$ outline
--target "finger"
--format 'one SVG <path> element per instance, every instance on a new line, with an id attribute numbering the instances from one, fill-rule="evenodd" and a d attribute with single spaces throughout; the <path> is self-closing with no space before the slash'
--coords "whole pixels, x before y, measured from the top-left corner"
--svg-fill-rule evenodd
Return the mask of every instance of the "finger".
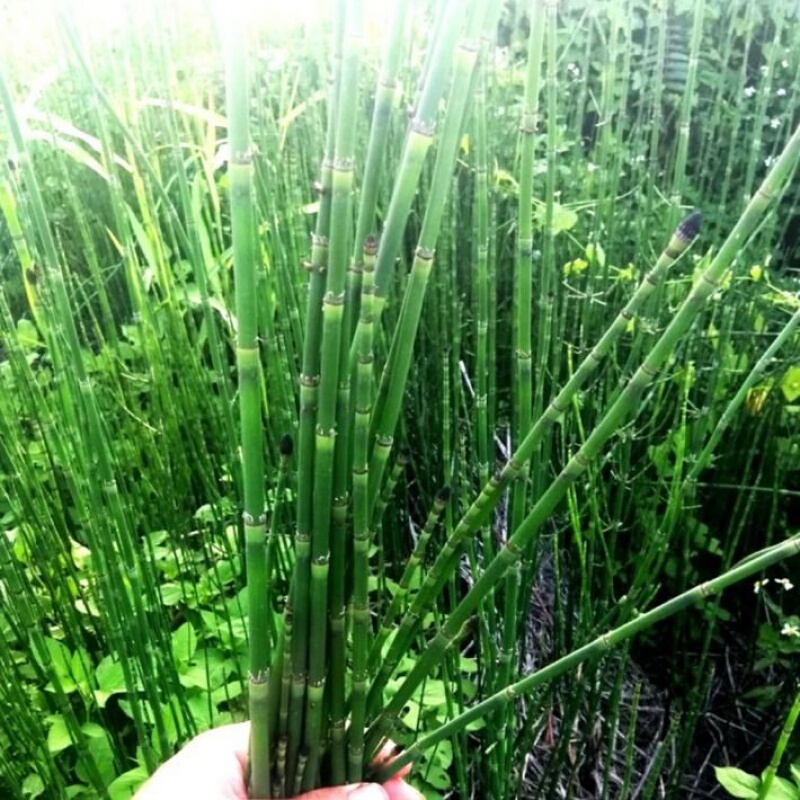
<path id="1" fill-rule="evenodd" d="M 395 750 L 397 746 L 393 741 L 387 739 L 384 743 L 373 762 L 374 764 L 379 765 L 391 761 L 396 755 Z M 407 776 L 410 772 L 412 768 L 413 764 L 407 764 L 397 771 L 393 777 L 401 778 Z"/>
<path id="2" fill-rule="evenodd" d="M 394 742 L 386 739 L 374 760 L 374 764 L 380 764 L 386 762 L 393 756 L 396 746 Z"/>
<path id="3" fill-rule="evenodd" d="M 392 778 L 403 778 L 407 776 L 412 771 L 413 764 L 410 763 L 405 765 L 395 772 L 392 776 Z"/>
<path id="4" fill-rule="evenodd" d="M 413 787 L 404 781 L 398 778 L 393 778 L 382 785 L 388 796 L 389 800 L 423 800 L 423 795 Z"/>
<path id="5" fill-rule="evenodd" d="M 390 800 L 389 795 L 380 785 L 373 783 L 363 783 L 315 790 L 302 795 L 293 800 Z M 401 800 L 410 800 L 410 798 L 401 798 Z"/>
<path id="6" fill-rule="evenodd" d="M 249 748 L 250 721 L 225 725 L 203 732 L 190 742 L 192 757 L 196 757 L 197 752 L 218 754 L 223 753 L 229 753 L 233 754 L 243 769 L 247 766 Z"/>

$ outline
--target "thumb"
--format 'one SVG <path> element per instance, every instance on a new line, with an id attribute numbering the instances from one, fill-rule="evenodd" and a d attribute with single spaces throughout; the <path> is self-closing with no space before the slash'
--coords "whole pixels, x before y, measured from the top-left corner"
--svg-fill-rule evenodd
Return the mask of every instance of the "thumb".
<path id="1" fill-rule="evenodd" d="M 299 796 L 294 800 L 389 800 L 388 793 L 377 783 L 361 783 L 329 788 L 319 789 Z"/>

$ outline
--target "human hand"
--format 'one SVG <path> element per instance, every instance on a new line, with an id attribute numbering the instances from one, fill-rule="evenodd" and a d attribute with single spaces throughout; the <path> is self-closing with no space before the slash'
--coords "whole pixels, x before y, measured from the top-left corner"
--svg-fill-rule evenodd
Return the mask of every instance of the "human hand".
<path id="1" fill-rule="evenodd" d="M 134 800 L 174 800 L 179 797 L 194 800 L 248 800 L 246 777 L 250 722 L 224 726 L 204 732 L 192 740 L 177 754 L 159 768 L 135 795 Z M 367 783 L 321 789 L 305 794 L 294 800 L 422 800 L 422 795 L 402 779 L 410 769 L 410 765 L 382 785 Z"/>

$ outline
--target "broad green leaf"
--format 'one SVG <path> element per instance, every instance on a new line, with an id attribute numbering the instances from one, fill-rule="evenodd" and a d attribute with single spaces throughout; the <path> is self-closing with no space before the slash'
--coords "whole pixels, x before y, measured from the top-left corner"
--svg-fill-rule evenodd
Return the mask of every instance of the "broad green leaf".
<path id="1" fill-rule="evenodd" d="M 138 766 L 133 769 L 126 772 L 119 776 L 107 787 L 111 800 L 130 800 L 133 796 L 135 792 L 148 778 L 148 772 L 143 766 Z"/>
<path id="2" fill-rule="evenodd" d="M 118 662 L 114 661 L 112 656 L 108 655 L 102 660 L 95 671 L 95 677 L 99 688 L 94 693 L 95 698 L 101 708 L 104 708 L 108 699 L 114 694 L 127 691 L 122 665 Z"/>
<path id="3" fill-rule="evenodd" d="M 444 705 L 446 702 L 446 692 L 444 682 L 440 680 L 429 679 L 423 686 L 424 705 L 427 708 Z"/>
<path id="4" fill-rule="evenodd" d="M 425 800 L 444 800 L 445 795 L 426 783 L 420 778 L 412 777 L 410 780 L 411 785 L 421 793 Z"/>
<path id="5" fill-rule="evenodd" d="M 161 585 L 160 589 L 161 593 L 162 604 L 168 607 L 176 605 L 184 600 L 184 593 L 180 585 L 168 582 Z"/>
<path id="6" fill-rule="evenodd" d="M 464 656 L 461 656 L 459 660 L 459 668 L 462 673 L 471 674 L 475 674 L 478 670 L 477 659 Z"/>
<path id="7" fill-rule="evenodd" d="M 208 729 L 213 725 L 213 708 L 209 706 L 208 695 L 204 694 L 194 694 L 186 698 L 186 702 L 199 733 Z"/>
<path id="8" fill-rule="evenodd" d="M 217 635 L 222 627 L 220 618 L 213 612 L 201 609 L 200 613 L 206 633 L 214 634 Z"/>
<path id="9" fill-rule="evenodd" d="M 781 382 L 780 386 L 785 398 L 788 403 L 792 403 L 800 397 L 800 366 L 794 365 L 787 370 Z"/>
<path id="10" fill-rule="evenodd" d="M 402 723 L 408 728 L 413 731 L 417 731 L 420 723 L 420 714 L 421 710 L 419 704 L 410 700 L 406 705 L 407 709 L 407 712 L 401 716 Z"/>
<path id="11" fill-rule="evenodd" d="M 218 512 L 214 505 L 208 504 L 204 504 L 195 511 L 194 516 L 195 521 L 211 525 L 216 522 L 218 513 L 222 513 L 222 509 Z"/>
<path id="12" fill-rule="evenodd" d="M 206 668 L 203 664 L 192 663 L 178 675 L 181 685 L 188 688 L 199 688 L 206 691 L 209 689 L 208 682 L 209 675 Z"/>
<path id="13" fill-rule="evenodd" d="M 179 730 L 183 730 L 183 712 L 177 697 L 173 697 L 168 704 L 160 704 L 160 712 L 167 741 L 171 745 L 177 744 L 179 737 Z M 159 740 L 158 728 L 154 728 L 152 736 L 152 741 L 154 748 Z"/>
<path id="14" fill-rule="evenodd" d="M 49 637 L 45 637 L 44 641 L 48 651 L 53 670 L 58 678 L 71 678 L 70 661 L 71 663 L 71 654 L 68 648 L 63 643 Z M 42 660 L 37 659 L 44 670 L 45 666 Z"/>
<path id="15" fill-rule="evenodd" d="M 105 729 L 97 723 L 88 722 L 81 725 L 81 731 L 89 738 L 100 738 L 108 735 Z"/>
<path id="16" fill-rule="evenodd" d="M 577 224 L 578 216 L 576 212 L 557 203 L 554 203 L 553 211 L 552 228 L 554 235 L 571 229 Z M 537 206 L 536 213 L 536 218 L 538 223 L 542 228 L 546 223 L 546 208 L 544 204 Z"/>
<path id="17" fill-rule="evenodd" d="M 154 724 L 154 717 L 149 702 L 143 699 L 140 703 L 144 720 L 149 724 Z M 123 699 L 118 701 L 120 709 L 131 719 L 134 719 L 134 715 L 132 710 L 130 701 Z"/>
<path id="18" fill-rule="evenodd" d="M 443 791 L 449 789 L 453 784 L 447 771 L 434 764 L 432 764 L 426 771 L 424 775 L 424 780 L 435 788 Z"/>
<path id="19" fill-rule="evenodd" d="M 461 688 L 461 692 L 465 700 L 471 700 L 477 695 L 477 688 L 474 681 L 467 679 L 462 679 L 460 683 Z"/>
<path id="20" fill-rule="evenodd" d="M 188 664 L 196 649 L 197 645 L 197 637 L 191 624 L 188 622 L 173 632 L 171 638 L 173 655 L 178 664 Z"/>
<path id="21" fill-rule="evenodd" d="M 800 797 L 800 790 L 787 780 L 775 775 L 766 796 L 765 800 L 798 800 Z"/>
<path id="22" fill-rule="evenodd" d="M 430 759 L 432 763 L 434 763 L 443 769 L 448 769 L 452 763 L 453 759 L 453 752 L 452 743 L 448 741 L 441 741 L 436 747 Z"/>
<path id="23" fill-rule="evenodd" d="M 63 715 L 52 715 L 49 719 L 51 723 L 48 733 L 47 742 L 49 752 L 54 754 L 60 752 L 74 744 L 67 728 Z"/>
<path id="24" fill-rule="evenodd" d="M 84 648 L 80 648 L 73 653 L 71 660 L 70 667 L 73 678 L 82 695 L 88 696 L 91 690 L 90 685 L 90 677 L 91 661 L 89 655 Z"/>
<path id="25" fill-rule="evenodd" d="M 27 797 L 35 798 L 43 794 L 45 790 L 44 782 L 37 773 L 30 774 L 24 779 L 22 788 L 23 790 L 23 795 Z"/>
<path id="26" fill-rule="evenodd" d="M 199 688 L 208 691 L 220 687 L 231 670 L 231 662 L 223 658 L 222 654 L 218 650 L 211 648 L 203 648 L 196 651 L 193 660 L 178 677 L 183 686 Z"/>
<path id="27" fill-rule="evenodd" d="M 33 322 L 25 318 L 20 318 L 17 323 L 17 338 L 20 345 L 23 349 L 33 349 L 38 347 L 42 344 L 36 327 Z"/>
<path id="28" fill-rule="evenodd" d="M 733 767 L 714 767 L 717 781 L 723 786 L 730 795 L 737 798 L 750 798 L 757 800 L 760 781 L 758 777 L 749 774 L 740 769 Z"/>
<path id="29" fill-rule="evenodd" d="M 243 694 L 243 684 L 239 681 L 232 681 L 214 690 L 211 695 L 213 704 L 217 705 L 235 699 Z"/>
<path id="30" fill-rule="evenodd" d="M 248 617 L 248 591 L 246 585 L 242 590 L 232 597 L 227 603 L 227 610 L 231 617 L 236 618 Z M 278 617 L 279 622 L 282 618 Z"/>
<path id="31" fill-rule="evenodd" d="M 485 718 L 477 718 L 466 726 L 465 729 L 466 731 L 471 732 L 481 730 L 486 727 L 486 723 Z"/>
<path id="32" fill-rule="evenodd" d="M 96 738 L 88 738 L 88 754 L 94 765 L 89 764 L 86 756 L 79 759 L 75 771 L 77 776 L 86 783 L 91 783 L 93 771 L 92 766 L 98 771 L 104 784 L 108 785 L 115 777 L 114 755 L 108 735 L 103 730 L 103 736 Z"/>

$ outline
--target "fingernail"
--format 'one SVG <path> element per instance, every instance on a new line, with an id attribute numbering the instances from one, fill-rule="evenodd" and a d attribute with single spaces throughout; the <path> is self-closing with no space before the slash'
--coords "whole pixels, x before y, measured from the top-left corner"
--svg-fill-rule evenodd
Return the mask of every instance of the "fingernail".
<path id="1" fill-rule="evenodd" d="M 379 784 L 362 784 L 347 794 L 348 800 L 387 800 L 387 793 L 378 785 Z"/>

